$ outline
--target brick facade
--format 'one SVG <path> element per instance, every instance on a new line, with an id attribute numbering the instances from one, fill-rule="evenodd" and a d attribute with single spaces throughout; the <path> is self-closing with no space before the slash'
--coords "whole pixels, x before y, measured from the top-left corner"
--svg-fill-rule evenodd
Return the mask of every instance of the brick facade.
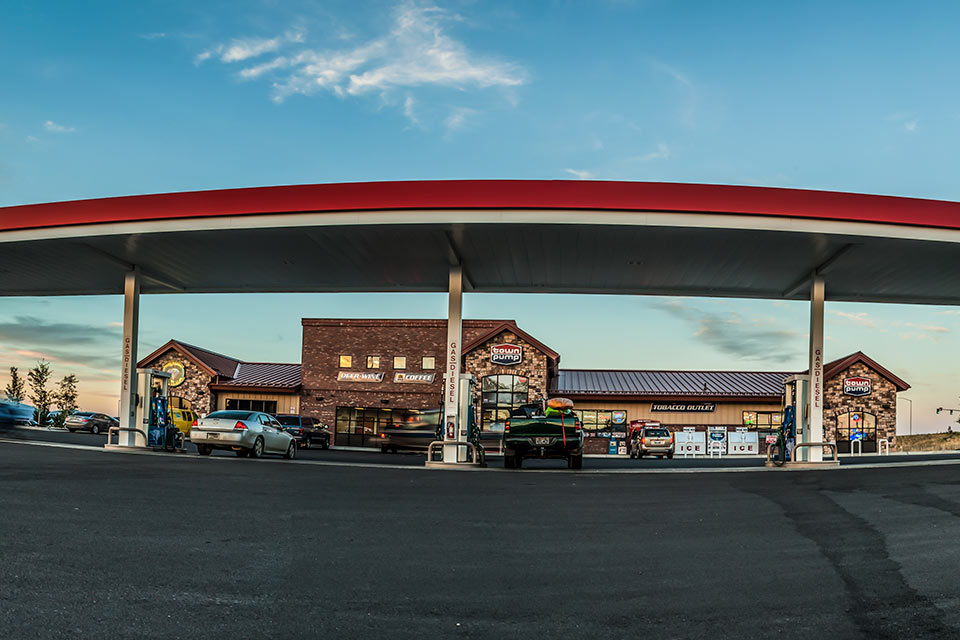
<path id="1" fill-rule="evenodd" d="M 856 362 L 827 380 L 824 391 L 824 437 L 826 441 L 839 441 L 837 417 L 846 412 L 853 411 L 874 414 L 877 421 L 877 441 L 886 437 L 893 448 L 896 439 L 897 389 L 896 385 L 871 367 L 862 362 Z M 872 387 L 869 395 L 858 397 L 843 394 L 843 378 L 858 377 L 870 378 Z M 875 444 L 864 443 L 864 452 L 874 448 Z"/>
<path id="2" fill-rule="evenodd" d="M 190 402 L 193 410 L 202 415 L 209 413 L 216 410 L 216 393 L 210 390 L 209 386 L 213 380 L 212 376 L 174 348 L 170 348 L 158 356 L 148 362 L 141 363 L 142 368 L 162 369 L 167 362 L 176 362 L 183 365 L 185 374 L 184 382 L 178 386 L 169 388 L 169 395 L 182 397 Z"/>
<path id="3" fill-rule="evenodd" d="M 301 414 L 315 417 L 331 426 L 335 424 L 337 407 L 365 407 L 389 409 L 428 409 L 441 407 L 447 324 L 445 320 L 349 320 L 303 319 Z M 462 371 L 474 373 L 478 377 L 502 373 L 529 376 L 532 390 L 546 391 L 548 383 L 547 357 L 537 347 L 514 332 L 506 330 L 475 346 L 464 355 Z M 524 350 L 524 359 L 520 365 L 509 367 L 493 365 L 490 361 L 489 346 L 501 343 L 520 344 Z M 463 344 L 467 345 L 509 321 L 497 320 L 463 320 Z M 381 382 L 340 381 L 337 376 L 341 371 L 383 373 Z M 393 381 L 398 371 L 413 373 L 432 373 L 436 375 L 431 383 L 405 383 Z M 406 356 L 406 368 L 401 370 L 393 368 L 394 356 Z M 381 365 L 376 369 L 367 368 L 367 356 L 379 356 Z M 421 366 L 424 355 L 434 357 L 434 369 L 424 370 Z M 339 368 L 340 355 L 351 355 L 352 361 L 350 368 Z"/>

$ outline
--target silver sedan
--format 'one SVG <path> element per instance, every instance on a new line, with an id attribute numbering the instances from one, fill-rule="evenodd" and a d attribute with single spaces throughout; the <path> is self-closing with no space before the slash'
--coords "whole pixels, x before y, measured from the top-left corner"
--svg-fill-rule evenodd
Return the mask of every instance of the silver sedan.
<path id="1" fill-rule="evenodd" d="M 279 454 L 289 459 L 295 458 L 297 449 L 295 440 L 286 432 L 275 418 L 266 413 L 234 410 L 223 410 L 214 412 L 198 420 L 195 426 L 191 427 L 190 440 L 195 444 L 200 455 L 210 455 L 213 449 L 234 450 L 238 456 L 258 458 L 267 453 Z"/>

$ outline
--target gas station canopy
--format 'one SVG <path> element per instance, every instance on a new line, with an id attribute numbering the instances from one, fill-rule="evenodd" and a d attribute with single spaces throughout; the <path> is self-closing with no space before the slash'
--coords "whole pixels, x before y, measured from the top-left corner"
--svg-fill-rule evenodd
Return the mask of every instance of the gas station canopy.
<path id="1" fill-rule="evenodd" d="M 143 293 L 411 291 L 447 292 L 451 265 L 462 264 L 466 291 L 678 295 L 809 300 L 811 277 L 824 276 L 827 300 L 904 303 L 960 304 L 960 203 L 896 197 L 768 188 L 685 184 L 570 181 L 427 181 L 304 185 L 161 194 L 29 205 L 0 208 L 0 295 L 122 294 L 125 274 L 135 266 L 141 270 Z"/>

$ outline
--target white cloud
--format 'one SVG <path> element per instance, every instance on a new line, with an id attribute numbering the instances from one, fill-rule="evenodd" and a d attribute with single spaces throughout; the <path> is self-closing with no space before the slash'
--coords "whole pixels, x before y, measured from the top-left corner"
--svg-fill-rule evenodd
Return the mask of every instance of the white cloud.
<path id="1" fill-rule="evenodd" d="M 645 162 L 663 159 L 669 159 L 671 154 L 668 145 L 664 143 L 658 143 L 656 150 L 645 154 L 628 158 L 628 160 Z"/>
<path id="2" fill-rule="evenodd" d="M 168 34 L 161 32 L 154 32 L 150 33 L 139 34 L 139 38 L 147 40 L 153 40 L 166 38 Z"/>
<path id="3" fill-rule="evenodd" d="M 293 95 L 310 95 L 326 91 L 342 98 L 377 93 L 384 95 L 399 89 L 442 87 L 463 90 L 470 88 L 511 88 L 526 83 L 525 72 L 516 64 L 474 54 L 445 31 L 448 24 L 461 18 L 435 6 L 420 6 L 410 3 L 395 7 L 392 26 L 388 33 L 346 48 L 334 49 L 308 48 L 303 31 L 292 31 L 274 38 L 233 39 L 229 44 L 217 45 L 197 55 L 193 61 L 198 64 L 215 57 L 225 64 L 250 60 L 268 53 L 279 53 L 272 61 L 246 67 L 237 72 L 240 78 L 248 80 L 263 78 L 270 80 L 273 101 L 281 102 Z M 447 131 L 460 127 L 468 114 L 461 109 L 447 118 Z M 406 114 L 409 104 L 404 100 L 391 103 L 401 104 Z"/>
<path id="4" fill-rule="evenodd" d="M 596 176 L 592 172 L 584 170 L 579 170 L 570 168 L 566 168 L 565 171 L 580 180 L 585 180 L 592 179 Z"/>
<path id="5" fill-rule="evenodd" d="M 416 125 L 420 123 L 415 112 L 416 100 L 412 96 L 408 95 L 404 101 L 404 116 L 410 121 L 412 125 Z"/>
<path id="6" fill-rule="evenodd" d="M 444 121 L 444 125 L 448 134 L 460 129 L 465 125 L 468 118 L 480 112 L 476 111 L 476 110 L 464 107 L 456 107 Z"/>
<path id="7" fill-rule="evenodd" d="M 829 311 L 830 314 L 850 321 L 859 325 L 873 328 L 875 325 L 874 321 L 869 318 L 867 312 L 853 313 L 838 311 Z"/>
<path id="8" fill-rule="evenodd" d="M 918 120 L 914 119 L 904 123 L 904 129 L 909 132 L 915 132 L 918 124 Z"/>
<path id="9" fill-rule="evenodd" d="M 38 143 L 40 142 L 39 138 L 36 137 L 32 135 L 28 135 L 25 140 L 30 143 Z"/>
<path id="10" fill-rule="evenodd" d="M 938 312 L 936 313 L 939 315 L 960 315 L 960 309 L 952 309 L 950 310 L 946 310 Z"/>
<path id="11" fill-rule="evenodd" d="M 50 132 L 57 133 L 67 133 L 74 132 L 77 130 L 73 127 L 60 125 L 51 120 L 47 120 L 44 124 L 45 129 Z"/>
<path id="12" fill-rule="evenodd" d="M 911 322 L 907 322 L 903 324 L 905 326 L 917 329 L 923 331 L 927 332 L 942 333 L 950 333 L 950 329 L 940 326 L 935 325 L 931 325 L 919 324 Z"/>

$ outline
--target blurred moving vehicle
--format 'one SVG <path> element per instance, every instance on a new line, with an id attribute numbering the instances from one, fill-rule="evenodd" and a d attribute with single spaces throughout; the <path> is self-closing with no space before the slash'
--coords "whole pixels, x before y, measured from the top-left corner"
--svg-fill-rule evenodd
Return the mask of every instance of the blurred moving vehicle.
<path id="1" fill-rule="evenodd" d="M 168 423 L 172 426 L 174 426 L 184 434 L 189 435 L 192 426 L 199 416 L 190 409 L 175 407 L 168 408 Z"/>
<path id="2" fill-rule="evenodd" d="M 0 400 L 0 425 L 35 425 L 34 416 L 34 408 L 26 404 Z"/>
<path id="3" fill-rule="evenodd" d="M 88 431 L 94 434 L 106 433 L 109 427 L 114 426 L 119 426 L 117 422 L 111 417 L 103 413 L 89 412 L 75 412 L 65 419 L 64 426 L 69 432 L 82 431 Z"/>
<path id="4" fill-rule="evenodd" d="M 648 455 L 656 455 L 660 458 L 672 459 L 674 455 L 675 445 L 673 434 L 666 428 L 659 426 L 644 426 L 635 433 L 631 446 L 631 458 L 642 458 Z"/>
<path id="5" fill-rule="evenodd" d="M 199 420 L 191 429 L 191 441 L 195 444 L 200 455 L 210 455 L 214 449 L 229 450 L 235 451 L 238 456 L 258 458 L 267 453 L 279 454 L 288 459 L 296 458 L 297 445 L 293 438 L 274 417 L 266 413 L 235 410 L 223 410 L 214 412 Z"/>
<path id="6" fill-rule="evenodd" d="M 325 449 L 329 449 L 331 436 L 327 427 L 316 418 L 300 416 L 295 414 L 277 414 L 276 418 L 286 432 L 292 436 L 302 448 L 309 448 L 315 445 Z"/>
<path id="7" fill-rule="evenodd" d="M 396 453 L 400 450 L 426 451 L 430 443 L 441 438 L 439 434 L 442 410 L 438 408 L 425 410 L 414 410 L 405 415 L 403 421 L 385 429 L 380 434 L 381 453 Z"/>

